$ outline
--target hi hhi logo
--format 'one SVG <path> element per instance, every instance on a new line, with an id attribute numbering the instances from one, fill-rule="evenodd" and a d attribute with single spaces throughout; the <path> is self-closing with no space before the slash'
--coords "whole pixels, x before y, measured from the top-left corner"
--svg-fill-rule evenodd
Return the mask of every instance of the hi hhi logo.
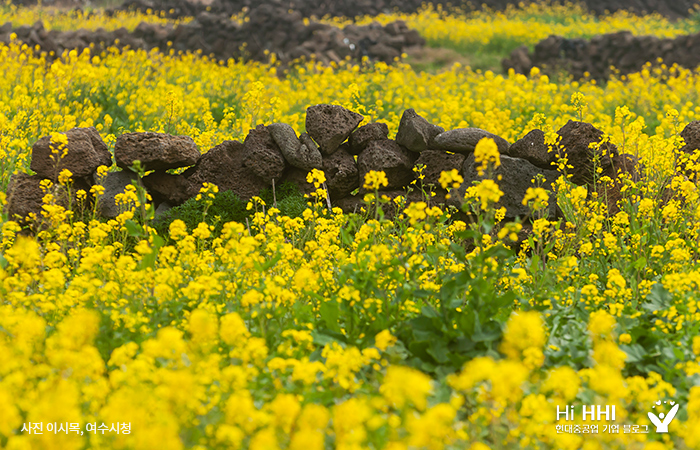
<path id="1" fill-rule="evenodd" d="M 666 414 L 662 412 L 658 416 L 652 412 L 648 412 L 648 416 L 651 421 L 656 427 L 656 433 L 668 433 L 668 425 L 672 422 L 676 415 L 679 409 L 680 405 L 675 403 L 675 401 L 663 401 L 664 404 L 670 403 L 672 407 L 670 411 Z M 654 410 L 656 407 L 661 405 L 661 401 L 657 401 L 652 407 Z"/>
<path id="2" fill-rule="evenodd" d="M 590 420 L 595 421 L 599 421 L 603 418 L 607 421 L 615 421 L 616 413 L 616 405 L 605 405 L 605 409 L 603 410 L 600 405 L 584 405 L 581 407 L 582 419 L 584 421 Z M 563 418 L 567 421 L 575 420 L 576 414 L 576 410 L 574 406 L 567 405 L 563 411 L 561 411 L 559 406 L 557 406 L 557 422 Z"/>
<path id="3" fill-rule="evenodd" d="M 583 405 L 579 407 L 568 405 L 563 408 L 557 405 L 556 429 L 557 433 L 590 434 L 617 434 L 621 433 L 628 434 L 646 434 L 650 432 L 649 425 L 622 425 L 609 423 L 616 421 L 616 405 Z M 668 433 L 668 426 L 674 419 L 680 407 L 676 402 L 668 400 L 662 403 L 672 406 L 668 412 L 659 412 L 657 416 L 656 412 L 649 412 L 648 417 L 656 428 L 656 433 Z M 657 411 L 657 406 L 661 406 L 662 402 L 658 401 L 651 408 Z M 599 424 L 602 420 L 605 423 Z"/>

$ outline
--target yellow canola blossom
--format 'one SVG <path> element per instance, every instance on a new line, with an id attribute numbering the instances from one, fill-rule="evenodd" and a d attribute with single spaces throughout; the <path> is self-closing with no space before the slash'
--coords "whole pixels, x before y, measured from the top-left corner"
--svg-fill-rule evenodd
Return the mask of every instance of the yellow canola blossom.
<path id="1" fill-rule="evenodd" d="M 303 132 L 307 106 L 334 102 L 386 123 L 394 136 L 403 110 L 412 107 L 428 120 L 445 128 L 479 126 L 512 142 L 534 128 L 541 128 L 553 145 L 560 126 L 580 117 L 602 129 L 619 150 L 640 157 L 642 181 L 621 177 L 620 213 L 611 215 L 597 191 L 559 178 L 552 189 L 564 218 L 503 223 L 506 212 L 493 208 L 503 195 L 496 176 L 468 189 L 473 214 L 449 216 L 426 197 L 407 206 L 398 201 L 396 219 L 358 217 L 325 208 L 325 173 L 314 169 L 307 179 L 317 190 L 304 210 L 290 218 L 258 196 L 249 201 L 248 220 L 223 224 L 215 234 L 217 186 L 209 185 L 199 194 L 208 207 L 199 224 L 176 218 L 158 235 L 149 223 L 139 223 L 142 198 L 135 186 L 119 197 L 124 211 L 109 222 L 72 213 L 56 203 L 56 187 L 69 182 L 69 173 L 57 173 L 58 183 L 44 182 L 46 226 L 32 237 L 5 216 L 0 224 L 0 443 L 7 448 L 201 449 L 206 448 L 294 449 L 673 448 L 700 448 L 695 424 L 700 420 L 700 391 L 690 383 L 700 374 L 699 299 L 700 206 L 697 194 L 695 156 L 679 154 L 681 127 L 700 116 L 700 72 L 676 68 L 651 68 L 604 84 L 553 80 L 535 70 L 530 76 L 474 71 L 457 65 L 437 74 L 417 73 L 404 64 L 366 66 L 301 64 L 280 78 L 276 67 L 232 61 L 222 64 L 198 56 L 110 50 L 100 55 L 69 53 L 50 64 L 15 42 L 0 48 L 0 184 L 5 188 L 13 172 L 28 170 L 31 145 L 41 136 L 51 136 L 59 155 L 67 128 L 95 125 L 111 148 L 120 132 L 147 130 L 189 134 L 204 152 L 225 139 L 242 139 L 256 123 L 285 122 Z M 668 438 L 630 433 L 587 435 L 556 432 L 558 407 L 587 404 L 616 405 L 619 424 L 646 425 L 651 403 L 670 397 L 685 409 L 670 425 Z M 48 427 L 63 424 L 106 426 L 106 432 L 52 434 Z M 487 173 L 500 159 L 491 141 L 481 142 L 477 153 Z M 543 188 L 532 188 L 522 201 L 536 209 L 551 198 Z M 465 180 L 455 171 L 440 174 L 441 188 L 455 188 Z M 367 188 L 382 188 L 387 174 L 371 174 Z M 510 11 L 488 20 L 494 25 L 521 17 Z M 430 9 L 424 16 L 445 22 L 453 19 Z M 43 435 L 21 430 L 26 427 L 42 423 Z M 653 17 L 648 26 L 671 27 Z M 616 15 L 612 20 L 635 22 L 630 16 Z M 127 232 L 136 223 L 143 233 Z"/>

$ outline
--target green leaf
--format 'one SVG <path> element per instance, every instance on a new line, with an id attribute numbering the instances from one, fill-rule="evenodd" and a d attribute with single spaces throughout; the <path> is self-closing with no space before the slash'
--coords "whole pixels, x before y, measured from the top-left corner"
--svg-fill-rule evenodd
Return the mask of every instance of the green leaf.
<path id="1" fill-rule="evenodd" d="M 333 331 L 327 330 L 320 331 L 315 329 L 311 334 L 313 339 L 314 344 L 321 346 L 325 346 L 329 344 L 334 342 L 340 344 L 344 344 L 344 337 L 342 334 L 331 332 Z"/>
<path id="2" fill-rule="evenodd" d="M 138 238 L 144 236 L 143 228 L 138 224 L 132 220 L 130 219 L 125 222 L 125 228 L 126 228 L 129 235 L 129 236 Z"/>
<path id="3" fill-rule="evenodd" d="M 476 329 L 472 336 L 473 341 L 478 342 L 491 342 L 501 338 L 502 332 L 492 321 L 483 328 Z"/>
<path id="4" fill-rule="evenodd" d="M 647 353 L 641 345 L 635 344 L 633 345 L 622 345 L 621 348 L 627 355 L 626 364 L 641 362 L 647 357 Z"/>
<path id="5" fill-rule="evenodd" d="M 633 266 L 636 270 L 640 270 L 645 268 L 647 266 L 647 262 L 646 258 L 642 257 L 641 256 L 633 265 Z"/>
<path id="6" fill-rule="evenodd" d="M 320 314 L 323 321 L 328 329 L 336 333 L 340 333 L 341 329 L 338 322 L 340 314 L 340 306 L 338 302 L 334 300 L 329 300 L 321 303 L 320 310 Z"/>
<path id="7" fill-rule="evenodd" d="M 538 272 L 540 265 L 540 259 L 538 255 L 533 255 L 531 259 L 530 267 L 530 271 L 532 275 L 534 275 Z"/>
<path id="8" fill-rule="evenodd" d="M 428 348 L 427 353 L 435 359 L 439 364 L 444 364 L 449 362 L 449 350 L 445 341 L 436 339 L 430 343 L 430 347 Z"/>
<path id="9" fill-rule="evenodd" d="M 644 308 L 651 312 L 664 310 L 668 308 L 672 299 L 672 295 L 665 289 L 661 283 L 655 283 L 652 287 L 650 292 L 647 296 L 648 301 L 643 304 Z"/>
<path id="10" fill-rule="evenodd" d="M 261 272 L 261 273 L 266 271 L 276 264 L 282 257 L 281 253 L 276 253 L 272 258 L 267 260 L 262 264 L 261 264 L 257 261 L 253 264 L 257 271 Z"/>

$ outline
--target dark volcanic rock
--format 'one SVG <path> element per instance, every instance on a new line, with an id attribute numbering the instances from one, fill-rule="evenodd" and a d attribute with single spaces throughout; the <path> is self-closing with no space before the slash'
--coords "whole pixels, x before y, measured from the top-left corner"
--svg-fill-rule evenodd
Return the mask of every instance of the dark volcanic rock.
<path id="1" fill-rule="evenodd" d="M 129 170 L 123 170 L 115 172 L 109 172 L 98 184 L 104 187 L 104 193 L 99 197 L 97 206 L 101 215 L 106 218 L 115 218 L 120 214 L 122 207 L 116 203 L 116 196 L 125 192 L 125 188 L 138 178 L 136 174 Z"/>
<path id="2" fill-rule="evenodd" d="M 384 140 L 388 139 L 388 126 L 384 123 L 377 122 L 375 123 L 370 123 L 355 130 L 349 137 L 349 152 L 354 155 L 358 155 L 361 151 L 365 149 L 370 142 L 377 140 Z"/>
<path id="3" fill-rule="evenodd" d="M 594 158 L 598 160 L 597 166 L 602 168 L 604 172 L 609 169 L 612 163 L 611 158 L 618 155 L 617 148 L 609 142 L 603 143 L 598 150 L 591 149 L 590 144 L 598 144 L 603 137 L 603 132 L 592 125 L 584 122 L 570 121 L 557 132 L 561 138 L 559 144 L 559 149 L 568 159 L 568 165 L 573 166 L 570 170 L 570 179 L 574 184 L 582 185 L 593 183 Z"/>
<path id="4" fill-rule="evenodd" d="M 512 157 L 519 158 L 527 160 L 534 165 L 541 168 L 550 170 L 553 169 L 552 164 L 556 162 L 557 158 L 556 151 L 549 152 L 548 146 L 545 143 L 545 137 L 544 132 L 538 129 L 534 129 L 527 134 L 521 139 L 517 141 L 510 146 L 508 154 Z"/>
<path id="5" fill-rule="evenodd" d="M 287 162 L 292 166 L 307 171 L 307 172 L 315 168 L 319 170 L 322 166 L 322 156 L 315 143 L 310 147 L 297 138 L 295 131 L 290 125 L 282 123 L 274 123 L 267 127 L 273 140 L 275 141 Z"/>
<path id="6" fill-rule="evenodd" d="M 348 153 L 345 149 L 345 144 L 331 155 L 323 158 L 323 170 L 327 179 L 326 183 L 331 199 L 336 200 L 347 196 L 360 186 L 360 181 L 358 167 L 353 156 Z"/>
<path id="7" fill-rule="evenodd" d="M 17 220 L 21 223 L 25 222 L 28 215 L 32 212 L 38 219 L 42 213 L 43 198 L 45 194 L 40 187 L 42 177 L 38 175 L 30 175 L 23 173 L 16 173 L 11 176 L 7 192 L 7 203 L 5 207 L 5 212 L 10 220 Z"/>
<path id="8" fill-rule="evenodd" d="M 281 181 L 280 184 L 287 182 L 292 183 L 298 187 L 300 192 L 305 195 L 309 194 L 316 190 L 312 183 L 307 182 L 306 178 L 309 172 L 295 167 L 292 167 L 286 171 L 284 176 Z"/>
<path id="9" fill-rule="evenodd" d="M 640 172 L 639 167 L 639 160 L 635 156 L 628 154 L 621 154 L 613 157 L 611 161 L 611 165 L 602 173 L 602 176 L 606 176 L 611 178 L 611 183 L 605 183 L 601 182 L 597 183 L 594 189 L 607 205 L 607 210 L 609 215 L 614 215 L 621 210 L 617 203 L 623 198 L 622 191 L 624 184 L 620 177 L 628 177 L 633 181 L 639 181 Z"/>
<path id="10" fill-rule="evenodd" d="M 500 155 L 501 164 L 495 171 L 495 176 L 502 177 L 497 182 L 503 195 L 495 207 L 506 207 L 506 218 L 511 219 L 518 217 L 525 218 L 530 216 L 530 209 L 521 202 L 528 188 L 535 187 L 532 181 L 538 174 L 543 174 L 546 180 L 542 187 L 552 192 L 552 184 L 560 175 L 558 171 L 541 169 L 522 159 L 514 158 L 504 155 Z M 473 154 L 466 158 L 463 168 L 464 183 L 457 191 L 458 195 L 454 197 L 462 199 L 468 187 L 472 186 L 474 181 L 480 181 L 484 178 L 478 175 L 477 164 Z M 550 193 L 549 202 L 549 218 L 555 218 L 557 206 L 556 196 Z"/>
<path id="11" fill-rule="evenodd" d="M 273 139 L 268 129 L 263 125 L 258 125 L 255 129 L 251 129 L 244 142 L 246 154 L 244 164 L 256 175 L 271 185 L 273 179 L 278 182 L 282 177 L 285 169 L 287 165 L 283 154 Z"/>
<path id="12" fill-rule="evenodd" d="M 441 188 L 439 181 L 440 176 L 443 171 L 450 171 L 454 169 L 461 173 L 466 156 L 459 153 L 450 153 L 439 150 L 426 150 L 421 153 L 419 158 L 415 161 L 415 166 L 421 164 L 425 166 L 422 173 L 424 177 L 422 181 L 423 185 L 433 185 Z"/>
<path id="13" fill-rule="evenodd" d="M 5 212 L 10 220 L 14 220 L 23 225 L 28 224 L 28 215 L 32 212 L 37 220 L 34 225 L 39 226 L 43 219 L 43 199 L 46 194 L 41 188 L 41 182 L 45 179 L 38 175 L 29 175 L 25 173 L 18 173 L 11 176 L 7 191 L 7 203 L 5 207 Z M 71 183 L 70 190 L 67 186 L 54 184 L 49 192 L 53 195 L 53 203 L 67 209 L 72 209 L 79 212 L 81 207 L 92 207 L 90 196 L 85 202 L 79 202 L 76 195 L 78 190 L 82 190 L 88 193 L 92 185 L 84 178 L 74 178 Z"/>
<path id="14" fill-rule="evenodd" d="M 328 15 L 335 17 L 347 17 L 351 18 L 362 15 L 375 16 L 382 13 L 390 13 L 396 10 L 408 13 L 415 13 L 427 3 L 423 0 L 288 0 L 283 3 L 286 8 L 298 11 L 302 17 L 322 17 Z M 119 9 L 137 9 L 144 12 L 148 9 L 164 13 L 167 17 L 193 17 L 205 11 L 230 16 L 238 13 L 244 8 L 253 8 L 263 5 L 268 6 L 281 4 L 276 0 L 215 0 L 211 2 L 194 2 L 186 0 L 129 0 L 120 6 Z M 688 17 L 698 0 L 584 0 L 580 3 L 595 14 L 604 15 L 622 10 L 629 10 L 636 14 L 657 12 L 662 15 L 671 18 Z M 510 0 L 457 0 L 448 2 L 444 1 L 431 2 L 436 5 L 441 4 L 444 10 L 449 11 L 457 9 L 470 11 L 486 7 L 498 11 L 531 3 L 531 1 L 517 2 Z M 35 4 L 37 0 L 13 0 L 14 4 Z"/>
<path id="15" fill-rule="evenodd" d="M 253 196 L 259 195 L 261 190 L 270 187 L 268 183 L 253 173 L 244 163 L 246 152 L 244 145 L 237 141 L 224 141 L 203 155 L 195 166 L 189 169 L 183 174 L 194 185 L 194 189 L 197 193 L 204 182 L 212 183 L 218 186 L 220 192 L 231 190 L 246 202 Z"/>
<path id="16" fill-rule="evenodd" d="M 182 174 L 172 174 L 162 171 L 155 171 L 142 179 L 143 184 L 155 200 L 159 202 L 166 202 L 173 206 L 177 206 L 183 203 L 190 198 L 195 196 L 198 192 L 190 181 Z"/>
<path id="17" fill-rule="evenodd" d="M 691 153 L 696 150 L 700 149 L 700 121 L 692 121 L 684 128 L 680 135 L 684 140 L 685 144 L 680 150 L 686 153 Z"/>
<path id="18" fill-rule="evenodd" d="M 347 139 L 355 128 L 362 122 L 363 118 L 360 114 L 355 113 L 337 105 L 319 104 L 308 108 L 306 114 L 306 131 L 313 139 L 318 144 L 323 155 L 330 155 L 337 150 L 340 145 Z"/>
<path id="19" fill-rule="evenodd" d="M 516 72 L 527 74 L 536 66 L 546 73 L 553 74 L 565 71 L 571 74 L 575 79 L 588 78 L 604 80 L 614 75 L 618 76 L 639 72 L 647 62 L 657 65 L 662 63 L 669 67 L 676 65 L 692 69 L 700 65 L 700 54 L 695 50 L 700 43 L 700 33 L 668 38 L 661 38 L 654 36 L 636 36 L 627 30 L 592 37 L 588 40 L 577 38 L 571 39 L 560 36 L 550 36 L 536 44 L 532 53 L 521 47 L 513 51 L 510 56 L 501 62 L 505 72 L 512 69 Z"/>
<path id="20" fill-rule="evenodd" d="M 410 150 L 416 152 L 421 152 L 427 149 L 429 144 L 436 136 L 445 131 L 442 127 L 437 126 L 430 123 L 425 119 L 417 114 L 413 108 L 404 111 L 402 115 L 396 137 L 396 142 Z"/>
<path id="21" fill-rule="evenodd" d="M 32 149 L 32 159 L 30 168 L 40 176 L 56 181 L 61 170 L 66 169 L 71 171 L 73 178 L 88 177 L 101 165 L 112 166 L 111 154 L 94 126 L 88 128 L 74 128 L 64 133 L 68 141 L 66 147 L 55 153 L 52 148 L 50 136 L 45 136 L 35 143 Z M 59 146 L 54 143 L 54 148 Z"/>
<path id="22" fill-rule="evenodd" d="M 384 190 L 395 190 L 403 188 L 411 182 L 414 178 L 413 165 L 418 155 L 400 146 L 396 141 L 390 140 L 383 141 L 373 141 L 367 147 L 358 157 L 358 164 L 361 184 L 363 186 L 366 174 L 371 171 L 384 171 L 388 180 L 388 185 L 379 189 Z M 361 192 L 365 191 L 361 188 Z"/>
<path id="23" fill-rule="evenodd" d="M 163 133 L 145 132 L 121 134 L 117 139 L 115 146 L 115 158 L 118 166 L 124 169 L 129 169 L 133 164 L 138 159 L 145 170 L 166 170 L 194 165 L 201 156 L 199 150 L 190 136 L 175 136 Z"/>
<path id="24" fill-rule="evenodd" d="M 497 145 L 498 149 L 501 154 L 507 154 L 510 145 L 505 139 L 479 128 L 461 128 L 446 131 L 436 136 L 431 143 L 431 148 L 466 154 L 472 153 L 479 141 L 485 138 L 490 138 L 494 140 Z"/>
<path id="25" fill-rule="evenodd" d="M 392 63 L 396 56 L 413 47 L 425 45 L 425 41 L 416 31 L 408 28 L 404 22 L 396 21 L 383 26 L 376 22 L 361 26 L 350 24 L 342 29 L 326 23 L 308 22 L 297 12 L 289 10 L 289 6 L 273 0 L 273 4 L 256 4 L 246 13 L 246 22 L 240 23 L 231 20 L 231 15 L 241 13 L 240 9 L 227 13 L 215 8 L 211 11 L 203 10 L 196 14 L 187 14 L 193 20 L 176 24 L 155 24 L 142 22 L 132 32 L 123 27 L 112 31 L 79 29 L 70 31 L 46 30 L 40 20 L 31 26 L 12 27 L 12 23 L 8 22 L 0 29 L 0 42 L 8 44 L 13 30 L 18 41 L 25 44 L 37 54 L 44 53 L 49 62 L 59 58 L 64 51 L 76 50 L 80 55 L 86 48 L 95 55 L 114 47 L 135 49 L 200 53 L 224 62 L 232 58 L 269 62 L 273 52 L 282 65 L 281 69 L 302 57 L 314 59 L 324 64 L 337 63 L 347 59 L 359 62 L 364 58 Z M 146 0 L 149 9 L 154 9 L 153 0 Z M 168 6 L 167 11 L 179 9 Z M 202 8 L 213 8 L 202 4 Z"/>

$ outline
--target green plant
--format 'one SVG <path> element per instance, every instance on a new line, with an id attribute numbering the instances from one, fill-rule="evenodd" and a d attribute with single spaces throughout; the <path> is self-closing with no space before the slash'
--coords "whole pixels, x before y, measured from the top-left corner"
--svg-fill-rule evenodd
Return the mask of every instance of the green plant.
<path id="1" fill-rule="evenodd" d="M 233 221 L 243 223 L 253 214 L 246 210 L 246 203 L 231 190 L 216 193 L 213 199 L 208 203 L 191 198 L 181 205 L 173 208 L 155 220 L 153 225 L 160 236 L 167 236 L 170 224 L 175 220 L 182 220 L 186 225 L 188 230 L 193 230 L 202 221 L 214 227 L 213 235 L 220 234 L 224 223 Z M 276 196 L 276 206 L 282 214 L 291 217 L 299 217 L 306 207 L 306 201 L 296 185 L 289 183 L 282 183 L 273 194 L 273 189 L 266 189 L 261 192 L 260 196 L 267 205 L 274 205 Z"/>

